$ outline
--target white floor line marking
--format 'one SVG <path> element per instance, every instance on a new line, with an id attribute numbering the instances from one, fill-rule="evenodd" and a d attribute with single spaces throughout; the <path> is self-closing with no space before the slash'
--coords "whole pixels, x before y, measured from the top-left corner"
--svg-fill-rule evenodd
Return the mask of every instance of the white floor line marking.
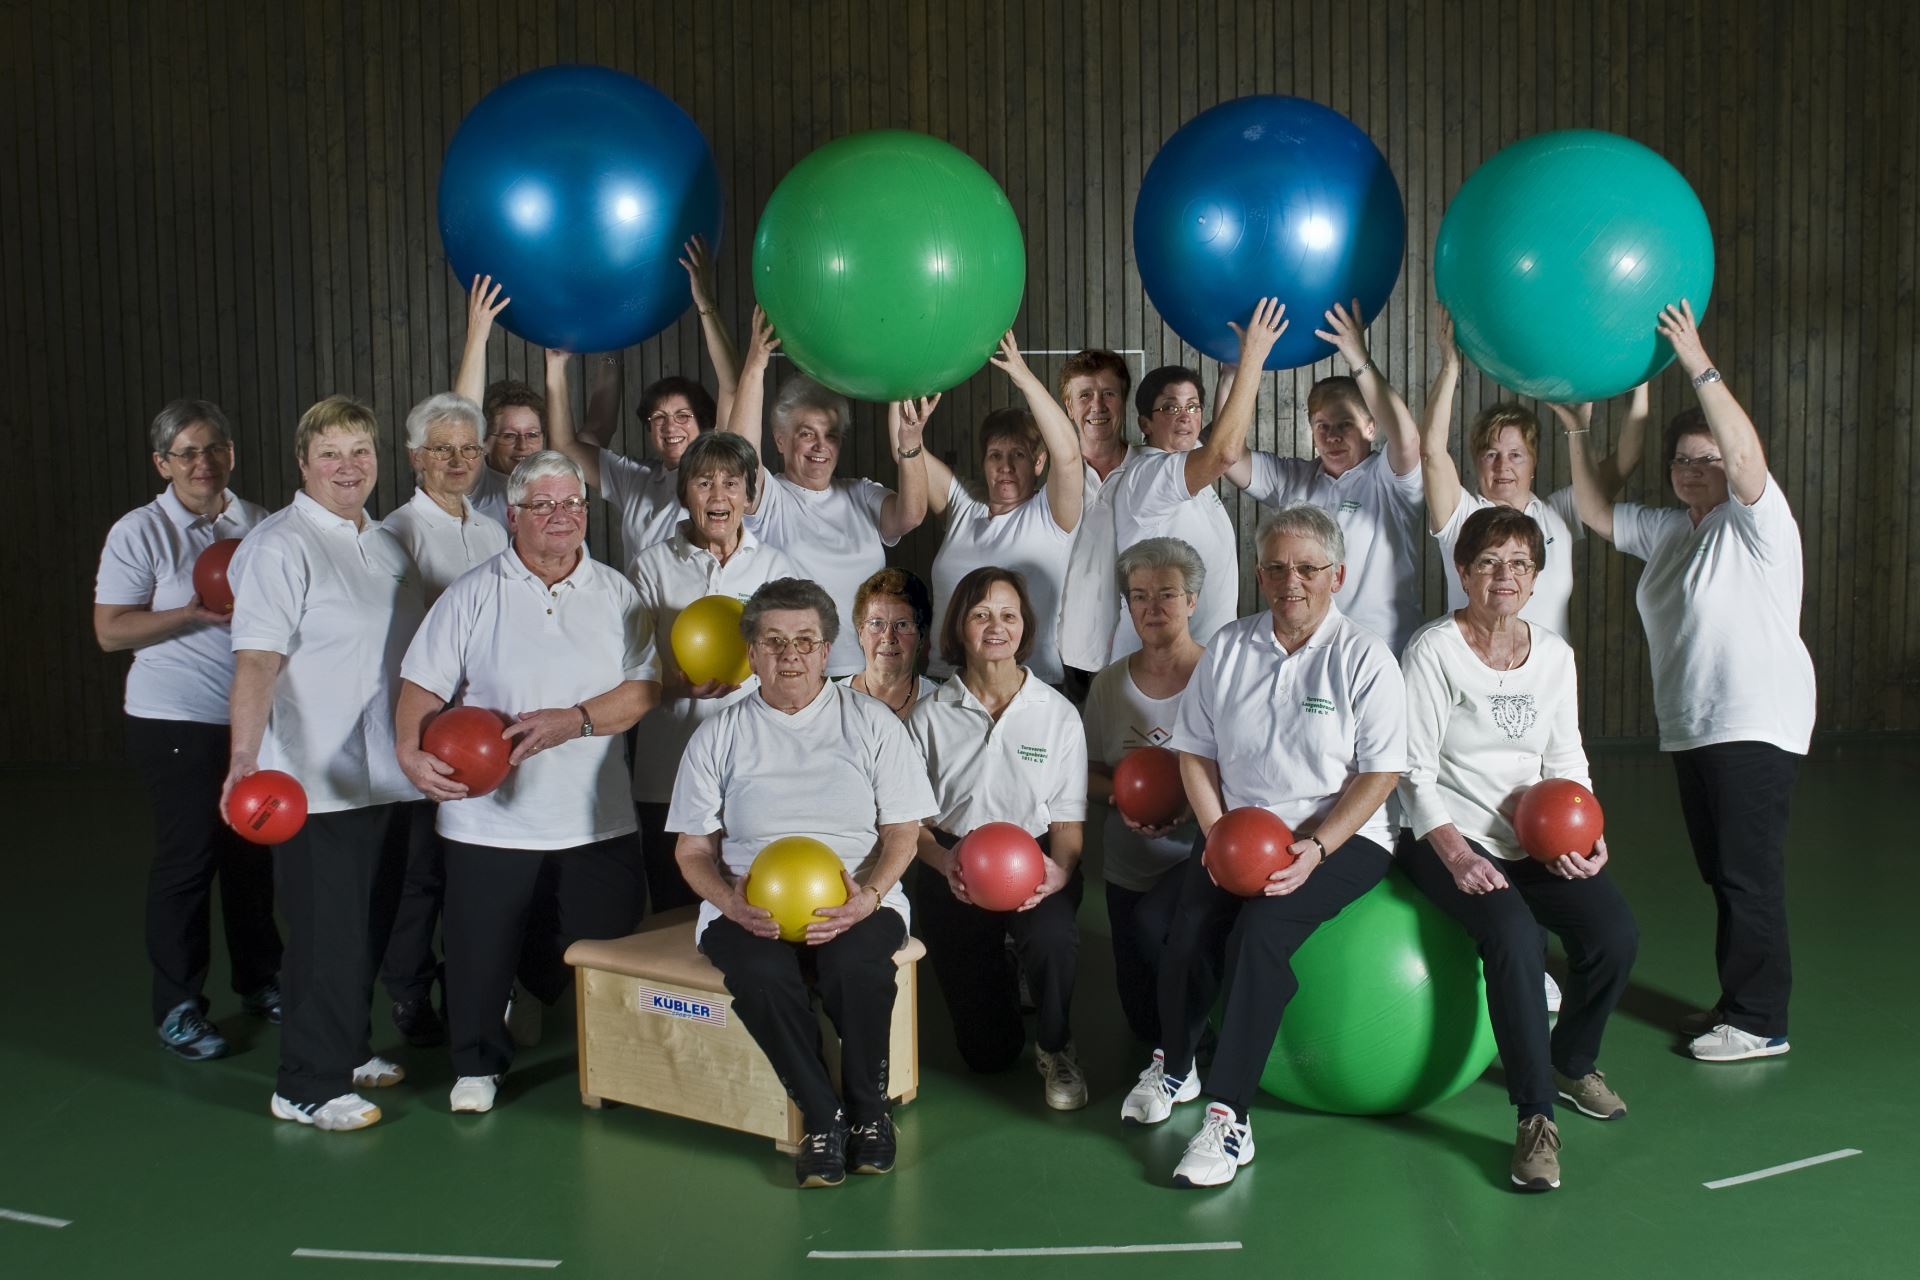
<path id="1" fill-rule="evenodd" d="M 1706 1189 L 1719 1189 L 1746 1183 L 1862 1154 L 1861 1150 L 1848 1148 L 1720 1180 L 1702 1183 Z"/>
<path id="2" fill-rule="evenodd" d="M 415 1253 L 356 1251 L 297 1248 L 292 1252 L 292 1257 L 335 1260 L 403 1262 L 539 1269 L 553 1269 L 563 1265 L 560 1260 Z"/>
<path id="3" fill-rule="evenodd" d="M 807 1254 L 808 1259 L 843 1260 L 993 1258 L 1093 1255 L 1182 1253 L 1241 1250 L 1243 1245 L 1238 1241 L 1206 1242 L 1107 1246 L 1103 1245 L 1023 1248 L 895 1250 L 860 1251 L 814 1250 Z"/>
<path id="4" fill-rule="evenodd" d="M 0 1218 L 27 1224 L 51 1228 L 64 1228 L 70 1225 L 72 1221 L 6 1209 L 0 1209 Z"/>

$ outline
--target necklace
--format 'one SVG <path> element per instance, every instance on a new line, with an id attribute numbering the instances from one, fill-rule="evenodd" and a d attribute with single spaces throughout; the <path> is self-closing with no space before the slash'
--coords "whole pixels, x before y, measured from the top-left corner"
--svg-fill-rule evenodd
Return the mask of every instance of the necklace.
<path id="1" fill-rule="evenodd" d="M 917 685 L 913 678 L 909 676 L 906 693 L 898 705 L 891 704 L 884 698 L 880 698 L 898 716 L 902 714 L 906 708 L 913 700 Z M 863 672 L 855 678 L 863 685 L 867 684 Z M 871 694 L 871 686 L 860 689 L 861 692 Z"/>

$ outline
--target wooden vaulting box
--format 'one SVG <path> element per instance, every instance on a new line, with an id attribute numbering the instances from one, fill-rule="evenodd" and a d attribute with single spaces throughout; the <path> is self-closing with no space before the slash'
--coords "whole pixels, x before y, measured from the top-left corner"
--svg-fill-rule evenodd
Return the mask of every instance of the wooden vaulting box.
<path id="1" fill-rule="evenodd" d="M 618 939 L 576 942 L 565 957 L 576 970 L 580 1087 L 583 1104 L 596 1109 L 609 1101 L 664 1112 L 771 1138 L 782 1151 L 793 1152 L 804 1132 L 800 1113 L 792 1104 L 769 1061 L 735 1015 L 720 972 L 694 947 L 692 910 L 667 913 L 636 934 Z M 898 1102 L 910 1101 L 918 1094 L 917 962 L 926 952 L 919 940 L 911 937 L 895 955 L 897 991 L 891 1023 L 889 1094 Z M 822 1041 L 828 1064 L 837 1077 L 839 1040 L 822 1012 Z"/>

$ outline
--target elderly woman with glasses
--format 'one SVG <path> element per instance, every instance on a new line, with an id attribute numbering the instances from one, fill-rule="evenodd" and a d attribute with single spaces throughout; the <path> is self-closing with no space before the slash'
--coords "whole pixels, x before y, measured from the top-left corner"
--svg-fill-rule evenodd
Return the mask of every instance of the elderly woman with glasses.
<path id="1" fill-rule="evenodd" d="M 1161 1043 L 1156 982 L 1163 948 L 1180 895 L 1180 873 L 1197 836 L 1190 810 L 1159 827 L 1142 826 L 1112 804 L 1114 768 L 1133 751 L 1169 743 L 1183 694 L 1205 650 L 1191 635 L 1190 620 L 1206 580 L 1206 567 L 1193 547 L 1175 538 L 1157 538 L 1138 543 L 1120 555 L 1116 567 L 1117 584 L 1143 648 L 1103 669 L 1092 681 L 1083 711 L 1089 761 L 1089 797 L 1108 806 L 1102 840 L 1105 892 L 1120 1005 L 1135 1038 L 1149 1044 Z"/>
<path id="2" fill-rule="evenodd" d="M 686 881 L 701 897 L 696 944 L 723 974 L 737 1015 L 769 1058 L 804 1118 L 805 1134 L 796 1157 L 796 1178 L 801 1187 L 838 1186 L 848 1172 L 882 1175 L 893 1168 L 896 1147 L 887 1084 L 888 1045 L 896 984 L 892 956 L 906 940 L 909 909 L 899 879 L 913 858 L 920 824 L 936 807 L 902 722 L 877 700 L 827 681 L 825 667 L 839 619 L 834 601 L 814 582 L 781 577 L 758 587 L 747 602 L 741 623 L 757 685 L 695 730 L 676 776 L 667 827 L 678 833 L 677 857 Z M 842 861 L 847 901 L 818 911 L 802 946 L 784 942 L 770 913 L 745 901 L 742 882 L 761 848 L 795 835 L 825 843 Z M 821 1054 L 820 1032 L 808 990 L 809 973 L 841 1040 L 840 1092 Z"/>
<path id="3" fill-rule="evenodd" d="M 1317 505 L 1301 503 L 1267 515 L 1256 534 L 1258 575 L 1270 612 L 1238 620 L 1215 635 L 1183 695 L 1170 746 L 1179 752 L 1186 793 L 1202 835 L 1189 857 L 1159 976 L 1161 1044 L 1122 1105 L 1123 1122 L 1155 1125 L 1202 1092 L 1194 1052 L 1224 980 L 1226 996 L 1203 1124 L 1173 1173 L 1176 1187 L 1227 1184 L 1255 1155 L 1248 1113 L 1287 1005 L 1297 989 L 1290 958 L 1316 929 L 1378 883 L 1389 869 L 1393 834 L 1382 807 L 1405 765 L 1405 692 L 1401 674 L 1384 640 L 1344 616 L 1333 601 L 1346 580 L 1341 527 Z M 1285 822 L 1295 836 L 1292 865 L 1272 875 L 1261 894 L 1244 899 L 1216 885 L 1202 860 L 1205 838 L 1225 812 L 1248 806 L 1264 807 Z"/>
<path id="4" fill-rule="evenodd" d="M 931 620 L 931 604 L 926 586 L 914 575 L 902 569 L 886 568 L 867 579 L 856 593 L 853 612 L 859 627 L 859 643 L 867 664 L 860 673 L 838 680 L 854 690 L 879 699 L 904 721 L 916 704 L 939 688 L 938 683 L 918 674 L 918 663 L 927 643 Z"/>
<path id="5" fill-rule="evenodd" d="M 1509 1172 L 1515 1187 L 1544 1191 L 1560 1185 L 1555 1097 L 1602 1121 L 1624 1116 L 1627 1108 L 1595 1066 L 1606 1022 L 1625 990 L 1637 949 L 1637 929 L 1627 903 L 1604 869 L 1609 855 L 1603 839 L 1586 855 L 1570 851 L 1549 863 L 1537 862 L 1520 848 L 1511 821 L 1519 794 L 1545 778 L 1568 778 L 1591 787 L 1578 724 L 1577 683 L 1572 649 L 1556 632 L 1525 619 L 1525 610 L 1552 552 L 1537 522 L 1511 505 L 1485 505 L 1460 523 L 1453 562 L 1467 604 L 1417 631 L 1402 659 L 1408 702 L 1408 768 L 1398 788 L 1413 840 L 1399 861 L 1414 883 L 1473 937 L 1484 965 L 1487 1005 L 1519 1126 Z M 1538 930 L 1544 927 L 1562 936 L 1569 959 L 1567 990 L 1552 1035 L 1538 995 L 1544 970 Z"/>
<path id="6" fill-rule="evenodd" d="M 438 807 L 437 828 L 446 845 L 446 989 L 455 1081 L 449 1100 L 454 1112 L 488 1112 L 513 1057 L 513 1041 L 503 1018 L 517 971 L 533 998 L 552 1005 L 572 979 L 563 952 L 577 939 L 622 936 L 640 918 L 643 879 L 620 737 L 646 710 L 650 687 L 640 681 L 645 647 L 639 598 L 627 579 L 584 552 L 587 521 L 584 478 L 574 461 L 547 450 L 518 465 L 508 485 L 513 544 L 455 583 L 431 609 L 405 656 L 395 729 L 396 757 L 409 778 Z M 506 716 L 514 770 L 498 788 L 478 797 L 451 777 L 452 767 L 424 750 L 420 735 L 433 716 L 454 701 Z"/>
<path id="7" fill-rule="evenodd" d="M 767 581 L 798 576 L 792 559 L 759 539 L 744 521 L 764 474 L 750 443 L 732 433 L 708 433 L 694 439 L 675 470 L 678 502 L 690 513 L 667 540 L 641 550 L 628 571 L 640 595 L 643 638 L 651 643 L 641 678 L 649 684 L 654 703 L 640 722 L 634 743 L 633 794 L 638 813 L 652 910 L 657 912 L 691 904 L 696 898 L 680 871 L 666 818 L 683 752 L 697 725 L 743 695 L 744 687 L 713 680 L 692 683 L 681 670 L 670 637 L 680 612 L 702 597 L 721 595 L 745 602 Z"/>
<path id="8" fill-rule="evenodd" d="M 182 1058 L 199 1060 L 224 1056 L 230 1046 L 206 1015 L 212 887 L 217 877 L 233 986 L 246 1013 L 278 1020 L 282 943 L 274 922 L 271 864 L 219 820 L 219 800 L 229 752 L 228 695 L 234 663 L 228 636 L 230 613 L 205 606 L 194 589 L 193 570 L 200 555 L 217 540 L 242 538 L 266 517 L 265 511 L 228 490 L 235 452 L 225 413 L 210 401 L 183 399 L 167 403 L 148 428 L 153 466 L 166 485 L 157 498 L 124 516 L 109 530 L 100 559 L 94 606 L 95 636 L 104 652 L 133 652 L 124 692 L 129 752 L 149 789 L 155 825 L 155 850 L 147 887 L 146 938 L 152 972 L 151 1009 L 162 1046 Z"/>
<path id="9" fill-rule="evenodd" d="M 278 1078 L 270 1106 L 275 1117 L 326 1130 L 356 1130 L 378 1122 L 381 1110 L 353 1089 L 396 1084 L 405 1074 L 396 1064 L 370 1055 L 369 996 L 391 928 L 408 855 L 406 805 L 420 794 L 395 760 L 393 719 L 401 660 L 425 610 L 419 573 L 401 543 L 363 510 L 378 477 L 378 425 L 370 409 L 336 395 L 314 405 L 300 418 L 294 446 L 304 484 L 291 505 L 262 521 L 237 551 L 229 572 L 236 600 L 230 642 L 235 655 L 230 760 L 221 806 L 236 782 L 262 768 L 284 770 L 302 783 L 309 813 L 301 830 L 272 851 L 276 895 L 290 934 L 282 975 L 283 1011 Z"/>
<path id="10" fill-rule="evenodd" d="M 1770 474 L 1758 431 L 1704 350 L 1690 304 L 1668 305 L 1658 324 L 1700 402 L 1668 424 L 1664 444 L 1678 509 L 1609 501 L 1599 480 L 1575 450 L 1574 482 L 1581 517 L 1594 532 L 1647 563 L 1635 593 L 1650 653 L 1661 749 L 1672 753 L 1683 811 L 1699 872 L 1713 892 L 1718 918 L 1715 954 L 1720 993 L 1712 1008 L 1696 1019 L 1687 1052 L 1703 1062 L 1729 1062 L 1786 1054 L 1791 968 L 1786 912 L 1785 843 L 1792 787 L 1808 746 L 1815 715 L 1815 672 L 1799 631 L 1803 571 L 1800 532 L 1777 479 Z M 1586 411 L 1555 407 L 1572 431 L 1585 429 Z"/>

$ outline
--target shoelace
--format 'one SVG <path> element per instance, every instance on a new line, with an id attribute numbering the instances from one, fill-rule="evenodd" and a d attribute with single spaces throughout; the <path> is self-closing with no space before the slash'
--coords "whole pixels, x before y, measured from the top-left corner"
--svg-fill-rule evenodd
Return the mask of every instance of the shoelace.
<path id="1" fill-rule="evenodd" d="M 1070 1085 L 1078 1084 L 1083 1077 L 1076 1061 L 1063 1052 L 1053 1056 L 1050 1062 L 1050 1074 L 1060 1083 Z"/>
<path id="2" fill-rule="evenodd" d="M 857 1139 L 869 1139 L 878 1140 L 885 1136 L 885 1132 L 882 1121 L 878 1120 L 855 1125 L 851 1128 L 850 1137 Z"/>
<path id="3" fill-rule="evenodd" d="M 172 1037 L 176 1043 L 188 1044 L 201 1038 L 214 1030 L 212 1024 L 197 1010 L 189 1009 L 178 1016 L 173 1023 L 175 1030 Z"/>
<path id="4" fill-rule="evenodd" d="M 1226 1156 L 1228 1138 L 1233 1138 L 1237 1147 L 1238 1141 L 1233 1132 L 1237 1126 L 1235 1121 L 1225 1114 L 1209 1111 L 1202 1128 L 1189 1145 L 1189 1149 L 1208 1155 Z"/>
<path id="5" fill-rule="evenodd" d="M 1549 1124 L 1542 1122 L 1531 1126 L 1532 1139 L 1527 1153 L 1529 1158 L 1538 1155 L 1542 1150 L 1557 1151 L 1561 1144 L 1556 1130 Z"/>
<path id="6" fill-rule="evenodd" d="M 802 1146 L 809 1156 L 822 1157 L 834 1150 L 836 1135 L 830 1132 L 804 1134 Z"/>

